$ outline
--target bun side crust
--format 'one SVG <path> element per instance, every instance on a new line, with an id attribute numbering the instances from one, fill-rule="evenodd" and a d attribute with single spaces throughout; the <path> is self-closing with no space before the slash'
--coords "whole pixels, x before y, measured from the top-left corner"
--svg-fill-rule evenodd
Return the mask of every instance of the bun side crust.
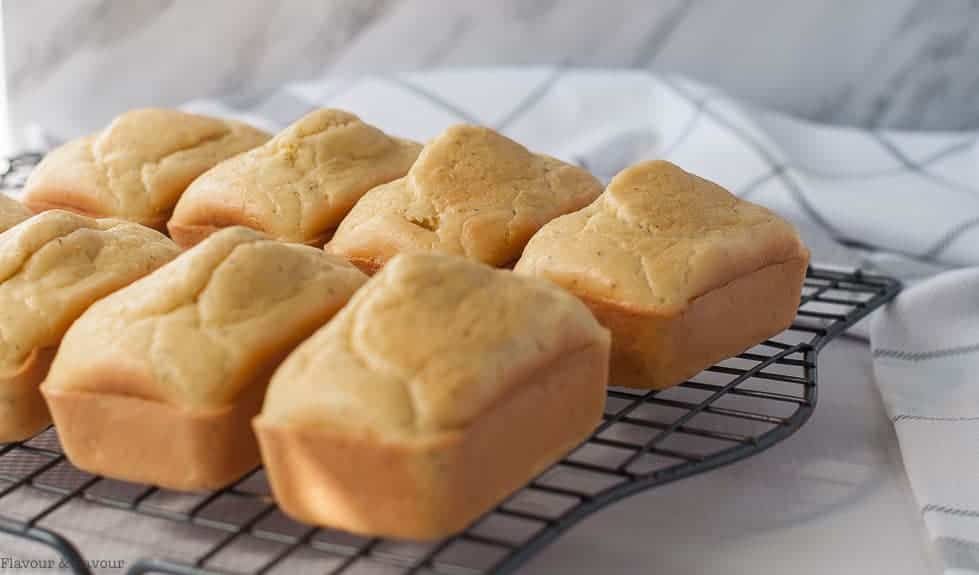
<path id="1" fill-rule="evenodd" d="M 188 249 L 196 245 L 211 235 L 224 229 L 228 226 L 217 224 L 181 224 L 170 221 L 166 227 L 175 243 L 183 249 Z M 329 241 L 332 236 L 332 230 L 325 234 L 307 239 L 300 243 L 311 246 L 321 248 Z"/>
<path id="2" fill-rule="evenodd" d="M 316 429 L 264 423 L 260 415 L 254 423 L 274 496 L 284 512 L 297 520 L 363 534 L 431 541 L 458 532 L 583 441 L 594 429 L 601 416 L 606 391 L 608 342 L 581 348 L 559 356 L 553 362 L 528 377 L 465 428 L 387 440 L 369 434 L 350 434 L 331 428 Z"/>
<path id="3" fill-rule="evenodd" d="M 209 490 L 219 489 L 257 466 L 259 459 L 255 440 L 242 440 L 251 436 L 250 419 L 260 408 L 271 370 L 267 370 L 243 390 L 231 405 L 207 412 L 185 409 L 143 397 L 46 388 L 42 386 L 42 392 L 53 415 L 64 452 L 75 466 L 90 473 L 182 491 Z M 87 380 L 108 382 L 109 386 L 130 386 L 135 389 L 151 389 L 154 384 L 146 373 L 111 365 L 91 370 L 85 374 Z"/>
<path id="4" fill-rule="evenodd" d="M 41 395 L 38 391 L 38 387 L 45 377 L 55 354 L 56 348 L 33 349 L 17 373 L 0 379 L 0 443 L 4 443 L 25 440 L 35 435 L 51 424 L 51 417 Z"/>
<path id="5" fill-rule="evenodd" d="M 45 198 L 25 198 L 25 205 L 36 214 L 52 210 L 62 210 L 95 219 L 109 218 L 113 217 L 108 210 L 102 209 L 95 204 L 86 190 L 78 188 L 62 187 L 57 189 L 49 188 Z M 130 218 L 126 220 L 155 230 L 167 234 L 166 224 L 169 214 L 151 218 Z"/>
<path id="6" fill-rule="evenodd" d="M 657 315 L 613 301 L 596 299 L 579 294 L 601 323 L 610 329 L 613 335 L 609 385 L 649 389 L 664 389 L 682 382 L 700 372 L 704 367 L 740 353 L 788 328 L 796 316 L 800 292 L 809 259 L 801 258 L 767 266 L 694 299 L 680 314 Z"/>

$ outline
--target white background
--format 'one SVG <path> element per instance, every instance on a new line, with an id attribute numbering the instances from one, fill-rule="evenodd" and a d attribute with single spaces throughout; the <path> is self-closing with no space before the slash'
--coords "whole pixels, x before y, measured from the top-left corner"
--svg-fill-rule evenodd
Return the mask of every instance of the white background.
<path id="1" fill-rule="evenodd" d="M 17 143 L 24 144 L 22 127 L 35 121 L 62 138 L 96 129 L 122 110 L 146 104 L 175 104 L 194 97 L 261 92 L 291 79 L 310 78 L 321 74 L 404 70 L 430 66 L 556 64 L 645 68 L 691 75 L 751 100 L 821 121 L 876 127 L 958 129 L 979 127 L 979 3 L 972 0 L 787 0 L 452 0 L 279 0 L 273 3 L 262 0 L 2 0 L 5 57 L 4 81 Z"/>

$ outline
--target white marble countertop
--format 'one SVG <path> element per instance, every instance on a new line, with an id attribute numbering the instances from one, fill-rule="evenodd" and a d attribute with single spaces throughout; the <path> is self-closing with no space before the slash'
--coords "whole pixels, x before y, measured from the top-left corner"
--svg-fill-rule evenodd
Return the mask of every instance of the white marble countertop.
<path id="1" fill-rule="evenodd" d="M 398 72 L 437 67 L 556 65 L 608 68 L 636 68 L 690 76 L 748 100 L 822 122 L 884 128 L 956 130 L 979 127 L 979 65 L 979 3 L 969 0 L 876 0 L 848 1 L 720 0 L 510 0 L 495 2 L 476 0 L 338 0 L 326 3 L 315 0 L 131 0 L 33 0 L 0 4 L 3 28 L 4 72 L 0 89 L 5 92 L 13 150 L 31 144 L 24 129 L 34 123 L 63 139 L 94 130 L 125 109 L 149 105 L 175 105 L 194 98 L 240 94 L 246 98 L 289 82 L 333 74 Z"/>

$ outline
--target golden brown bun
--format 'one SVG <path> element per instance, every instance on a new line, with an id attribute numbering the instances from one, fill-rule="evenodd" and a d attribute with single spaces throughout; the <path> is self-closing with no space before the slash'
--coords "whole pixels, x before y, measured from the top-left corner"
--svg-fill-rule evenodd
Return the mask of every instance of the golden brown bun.
<path id="1" fill-rule="evenodd" d="M 95 220 L 68 212 L 56 210 L 34 216 L 0 235 L 0 332 L 3 336 L 3 344 L 0 348 L 0 392 L 5 408 L 0 423 L 0 443 L 24 439 L 43 429 L 50 421 L 37 387 L 45 377 L 51 357 L 69 326 L 95 301 L 145 275 L 176 256 L 178 249 L 171 241 L 158 232 L 136 224 L 114 220 Z"/>
<path id="2" fill-rule="evenodd" d="M 0 193 L 0 233 L 29 218 L 32 214 L 21 202 L 3 193 Z"/>
<path id="3" fill-rule="evenodd" d="M 531 239 L 514 271 L 546 278 L 580 296 L 613 334 L 611 385 L 660 389 L 676 384 L 718 361 L 739 353 L 788 327 L 795 316 L 809 255 L 793 227 L 765 208 L 739 199 L 717 185 L 693 175 L 665 161 L 649 161 L 632 166 L 615 177 L 604 194 L 589 207 L 550 222 Z"/>
<path id="4" fill-rule="evenodd" d="M 270 372 L 293 347 L 328 320 L 368 278 L 351 264 L 316 248 L 273 241 L 250 229 L 236 227 L 222 230 L 152 274 L 94 304 L 67 332 L 41 391 L 49 403 L 67 456 L 80 469 L 114 478 L 183 490 L 216 489 L 233 481 L 260 462 L 249 420 L 258 413 Z"/>
<path id="5" fill-rule="evenodd" d="M 600 419 L 606 388 L 609 336 L 584 305 L 569 294 L 548 283 L 451 256 L 420 254 L 396 256 L 362 289 L 333 320 L 296 349 L 274 373 L 261 414 L 254 421 L 275 498 L 286 513 L 300 520 L 365 534 L 420 539 L 437 538 L 459 530 L 557 460 L 587 436 Z"/>
<path id="6" fill-rule="evenodd" d="M 328 252 L 342 255 L 367 271 L 377 270 L 395 254 L 435 252 L 460 255 L 498 267 L 515 261 L 529 238 L 544 224 L 555 217 L 584 207 L 601 193 L 601 184 L 585 171 L 547 156 L 532 153 L 519 144 L 487 128 L 462 125 L 452 127 L 427 144 L 407 176 L 371 190 L 354 207 L 326 246 Z"/>
<path id="7" fill-rule="evenodd" d="M 46 376 L 56 348 L 33 349 L 16 373 L 9 373 L 0 380 L 0 443 L 23 440 L 31 437 L 47 427 L 51 422 L 51 416 L 37 387 Z"/>
<path id="8" fill-rule="evenodd" d="M 269 136 L 263 132 L 240 122 L 190 114 L 174 110 L 150 108 L 131 111 L 117 117 L 102 132 L 70 141 L 49 153 L 32 172 L 25 187 L 23 202 L 35 212 L 59 208 L 94 217 L 116 217 L 162 230 L 179 197 L 194 179 L 221 161 L 265 142 Z"/>
<path id="9" fill-rule="evenodd" d="M 262 146 L 219 164 L 192 184 L 178 203 L 168 227 L 175 241 L 182 246 L 191 246 L 218 229 L 232 225 L 242 225 L 258 229 L 277 239 L 322 246 L 342 219 L 369 189 L 405 175 L 421 150 L 420 144 L 391 137 L 347 112 L 331 109 L 320 109 L 306 115 Z"/>

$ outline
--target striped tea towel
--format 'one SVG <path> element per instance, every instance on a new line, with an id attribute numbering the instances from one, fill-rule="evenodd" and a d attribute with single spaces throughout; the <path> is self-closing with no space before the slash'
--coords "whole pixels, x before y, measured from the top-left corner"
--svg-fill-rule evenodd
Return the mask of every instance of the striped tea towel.
<path id="1" fill-rule="evenodd" d="M 717 182 L 743 197 L 769 206 L 797 224 L 817 263 L 862 268 L 899 277 L 909 286 L 895 303 L 874 318 L 872 329 L 860 325 L 854 330 L 870 340 L 880 392 L 895 424 L 911 485 L 947 573 L 979 573 L 979 148 L 976 133 L 910 133 L 870 132 L 813 125 L 743 105 L 712 89 L 680 78 L 652 76 L 644 72 L 549 68 L 541 69 L 461 69 L 393 76 L 330 78 L 288 86 L 260 98 L 196 101 L 185 106 L 187 110 L 240 118 L 274 131 L 316 107 L 333 106 L 350 110 L 391 133 L 424 141 L 454 122 L 487 124 L 532 148 L 584 166 L 604 180 L 635 161 L 660 157 Z"/>

